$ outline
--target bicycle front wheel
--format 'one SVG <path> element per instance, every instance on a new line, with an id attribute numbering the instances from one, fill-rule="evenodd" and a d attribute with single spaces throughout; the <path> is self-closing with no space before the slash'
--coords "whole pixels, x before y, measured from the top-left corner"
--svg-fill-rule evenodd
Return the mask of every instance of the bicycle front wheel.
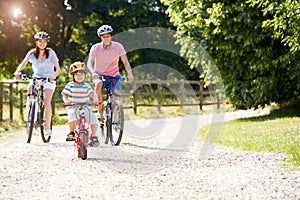
<path id="1" fill-rule="evenodd" d="M 111 129 L 110 138 L 111 144 L 116 146 L 120 144 L 122 138 L 124 126 L 124 114 L 122 105 L 120 101 L 115 101 L 112 106 L 112 112 L 111 127 L 110 131 Z"/>
<path id="2" fill-rule="evenodd" d="M 80 133 L 80 144 L 78 150 L 78 158 L 82 158 L 80 159 L 85 160 L 87 159 L 87 147 L 86 145 L 87 139 L 86 137 L 87 133 Z"/>
<path id="3" fill-rule="evenodd" d="M 37 121 L 39 126 L 42 139 L 44 143 L 48 143 L 50 141 L 51 137 L 52 136 L 45 136 L 45 133 L 44 133 L 46 126 L 46 121 L 44 115 L 45 109 L 43 104 L 41 102 L 40 109 L 40 113 L 39 111 L 37 118 L 38 116 L 38 121 Z M 52 131 L 52 119 L 51 117 L 50 128 Z"/>
<path id="4" fill-rule="evenodd" d="M 30 103 L 27 106 L 29 107 L 26 107 L 26 142 L 29 143 L 30 143 L 32 137 L 34 124 L 35 115 L 36 105 L 36 101 L 31 101 L 30 99 Z"/>

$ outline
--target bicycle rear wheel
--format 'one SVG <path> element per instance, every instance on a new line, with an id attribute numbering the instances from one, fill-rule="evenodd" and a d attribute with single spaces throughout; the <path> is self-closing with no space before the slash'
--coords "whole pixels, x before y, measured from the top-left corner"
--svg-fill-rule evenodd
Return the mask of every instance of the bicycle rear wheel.
<path id="1" fill-rule="evenodd" d="M 46 121 L 44 116 L 45 108 L 44 110 L 44 106 L 41 102 L 40 109 L 40 111 L 37 116 L 38 117 L 38 121 L 37 121 L 39 126 L 42 139 L 44 143 L 48 143 L 50 141 L 51 137 L 52 136 L 45 136 L 44 132 L 46 127 Z M 50 128 L 52 131 L 52 119 L 51 117 Z"/>
<path id="2" fill-rule="evenodd" d="M 26 119 L 26 142 L 29 143 L 30 143 L 32 137 L 34 124 L 35 113 L 36 105 L 36 101 L 30 100 L 30 104 L 26 105 L 29 107 L 25 109 L 29 112 L 25 113 L 27 114 Z"/>
<path id="3" fill-rule="evenodd" d="M 122 105 L 120 101 L 115 101 L 112 106 L 112 115 L 111 126 L 110 131 L 111 129 L 110 138 L 111 144 L 116 146 L 120 144 L 122 138 L 124 126 L 124 114 Z"/>

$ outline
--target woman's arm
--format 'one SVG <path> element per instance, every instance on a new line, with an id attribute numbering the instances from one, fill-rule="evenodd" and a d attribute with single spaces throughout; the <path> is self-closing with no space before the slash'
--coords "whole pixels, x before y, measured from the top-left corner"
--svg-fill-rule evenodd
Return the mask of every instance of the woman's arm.
<path id="1" fill-rule="evenodd" d="M 17 80 L 21 79 L 20 78 L 21 72 L 25 67 L 29 61 L 29 58 L 27 57 L 25 57 L 21 63 L 17 68 L 13 75 L 14 75 Z"/>
<path id="2" fill-rule="evenodd" d="M 61 71 L 60 66 L 58 61 L 56 61 L 54 65 L 56 70 L 55 73 L 55 75 L 49 79 L 51 80 L 49 81 L 54 81 L 60 73 Z"/>

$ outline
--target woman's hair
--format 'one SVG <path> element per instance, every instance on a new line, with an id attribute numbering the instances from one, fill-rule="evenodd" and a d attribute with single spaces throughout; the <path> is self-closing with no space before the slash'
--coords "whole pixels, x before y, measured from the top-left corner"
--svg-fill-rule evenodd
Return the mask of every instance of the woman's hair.
<path id="1" fill-rule="evenodd" d="M 36 47 L 33 53 L 34 53 L 35 58 L 38 59 L 40 53 L 40 49 L 37 47 Z M 46 48 L 45 49 L 46 58 L 50 57 L 49 56 L 49 51 L 52 49 L 48 47 Z"/>

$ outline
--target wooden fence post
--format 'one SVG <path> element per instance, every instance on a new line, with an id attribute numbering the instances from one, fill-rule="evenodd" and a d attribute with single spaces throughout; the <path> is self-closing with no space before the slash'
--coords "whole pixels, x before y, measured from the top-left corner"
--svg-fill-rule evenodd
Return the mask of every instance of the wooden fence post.
<path id="1" fill-rule="evenodd" d="M 137 114 L 137 92 L 136 89 L 137 91 L 137 86 L 136 81 L 133 81 L 133 108 L 134 114 Z"/>
<path id="2" fill-rule="evenodd" d="M 10 92 L 9 97 L 10 102 L 9 103 L 10 107 L 9 105 L 10 109 L 10 120 L 13 121 L 13 83 L 9 83 L 9 92 L 10 90 L 9 94 Z"/>
<path id="3" fill-rule="evenodd" d="M 3 121 L 3 84 L 4 83 L 0 82 L 0 121 Z"/>
<path id="4" fill-rule="evenodd" d="M 217 107 L 219 110 L 220 106 L 220 100 L 219 95 L 220 94 L 216 93 L 217 97 Z"/>
<path id="5" fill-rule="evenodd" d="M 184 81 L 182 78 L 180 81 L 180 109 L 183 109 L 184 100 L 183 96 L 184 98 Z"/>
<path id="6" fill-rule="evenodd" d="M 162 93 L 161 95 L 162 89 L 161 81 L 162 80 L 158 79 L 157 87 L 157 91 L 158 97 L 157 95 L 158 105 L 158 111 L 161 112 L 162 100 L 162 95 L 161 97 Z"/>
<path id="7" fill-rule="evenodd" d="M 201 91 L 199 91 L 200 93 L 199 97 L 200 95 L 200 103 L 199 101 L 200 105 L 200 110 L 202 110 L 203 102 L 203 94 L 204 82 L 201 78 L 200 82 L 200 86 L 199 90 Z"/>

